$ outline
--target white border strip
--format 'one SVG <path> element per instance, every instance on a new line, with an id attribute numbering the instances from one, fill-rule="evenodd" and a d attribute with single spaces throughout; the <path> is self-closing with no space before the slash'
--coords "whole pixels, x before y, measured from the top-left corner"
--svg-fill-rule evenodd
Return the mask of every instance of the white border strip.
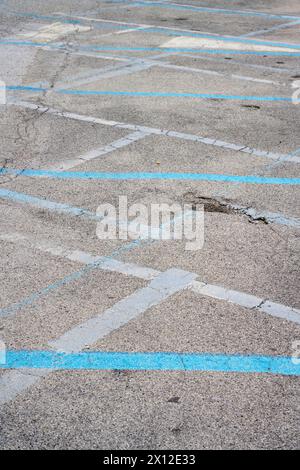
<path id="1" fill-rule="evenodd" d="M 48 345 L 57 351 L 72 352 L 78 352 L 95 343 L 126 324 L 146 311 L 150 308 L 159 304 L 174 294 L 184 289 L 188 288 L 191 283 L 196 277 L 196 275 L 179 269 L 171 269 L 163 273 L 160 273 L 148 286 L 138 290 L 131 295 L 120 301 L 106 311 L 71 329 L 56 340 L 49 342 Z M 4 373 L 0 378 L 0 405 L 3 405 L 15 399 L 18 395 L 39 382 L 41 378 L 45 377 L 51 373 L 51 370 L 44 370 L 38 371 L 31 369 L 23 371 L 17 370 L 10 370 Z"/>
<path id="2" fill-rule="evenodd" d="M 0 234 L 0 240 L 3 240 L 14 243 L 20 243 L 31 248 L 45 252 L 77 262 L 84 264 L 88 264 L 102 259 L 106 260 L 103 264 L 99 265 L 99 269 L 107 270 L 117 272 L 139 278 L 149 280 L 157 278 L 161 273 L 160 271 L 130 263 L 108 259 L 107 261 L 105 257 L 96 257 L 82 251 L 72 250 L 66 249 L 51 242 L 33 240 L 31 237 L 16 233 L 10 234 Z M 290 321 L 300 324 L 300 310 L 278 303 L 242 292 L 231 290 L 221 286 L 209 284 L 204 282 L 194 281 L 190 287 L 195 293 L 232 303 L 248 309 L 255 309 L 269 315 Z M 191 273 L 195 277 L 199 276 Z"/>
<path id="3" fill-rule="evenodd" d="M 88 122 L 135 131 L 139 131 L 143 133 L 157 135 L 163 135 L 184 140 L 198 142 L 208 145 L 214 146 L 229 150 L 250 154 L 254 156 L 268 158 L 279 162 L 280 161 L 295 163 L 300 163 L 300 156 L 295 156 L 264 151 L 242 145 L 230 143 L 216 139 L 208 138 L 186 133 L 172 131 L 131 124 L 127 124 L 115 121 L 111 121 L 99 118 L 68 112 L 61 111 L 50 107 L 40 106 L 30 102 L 16 100 L 12 100 L 7 104 L 34 110 L 43 113 L 47 113 L 66 118 L 84 122 Z"/>
<path id="4" fill-rule="evenodd" d="M 137 131 L 132 133 L 105 146 L 93 150 L 73 159 L 67 160 L 54 165 L 48 166 L 45 168 L 55 171 L 63 171 L 71 169 L 84 163 L 98 158 L 113 152 L 119 149 L 127 146 L 144 138 L 150 134 L 146 132 Z"/>

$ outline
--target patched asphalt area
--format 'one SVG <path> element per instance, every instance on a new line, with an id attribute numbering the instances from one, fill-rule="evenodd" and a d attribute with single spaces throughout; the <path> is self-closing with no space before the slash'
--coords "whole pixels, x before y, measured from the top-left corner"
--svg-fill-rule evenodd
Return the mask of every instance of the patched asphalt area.
<path id="1" fill-rule="evenodd" d="M 0 231 L 1 255 L 0 344 L 0 384 L 0 449 L 299 449 L 299 365 L 293 360 L 300 338 L 299 257 L 300 242 L 300 146 L 299 127 L 300 35 L 300 9 L 296 0 L 244 1 L 230 0 L 120 1 L 28 0 L 21 2 L 10 0 L 0 3 L 0 56 L 2 89 L 0 109 Z M 194 250 L 187 249 L 191 240 L 138 239 L 133 235 L 119 239 L 119 230 L 102 240 L 99 205 L 119 209 L 119 197 L 125 198 L 133 211 L 142 205 L 149 215 L 146 226 L 151 226 L 151 210 L 156 203 L 188 207 L 192 214 L 201 206 L 204 210 L 204 225 Z"/>

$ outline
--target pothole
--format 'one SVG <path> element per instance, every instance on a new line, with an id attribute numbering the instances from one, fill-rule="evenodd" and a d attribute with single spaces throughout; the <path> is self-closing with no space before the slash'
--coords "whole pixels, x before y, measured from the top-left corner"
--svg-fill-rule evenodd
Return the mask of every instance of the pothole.
<path id="1" fill-rule="evenodd" d="M 225 202 L 221 202 L 215 199 L 210 198 L 201 196 L 198 196 L 193 193 L 186 193 L 184 196 L 184 202 L 192 205 L 192 209 L 195 210 L 197 205 L 204 205 L 204 212 L 217 213 L 233 214 L 235 211 L 227 205 Z"/>
<path id="2" fill-rule="evenodd" d="M 184 203 L 192 205 L 192 210 L 196 210 L 197 205 L 204 205 L 204 212 L 213 213 L 220 213 L 228 215 L 232 215 L 245 216 L 250 223 L 258 223 L 269 224 L 269 220 L 263 215 L 258 212 L 254 209 L 250 207 L 244 207 L 237 204 L 232 201 L 219 199 L 215 198 L 206 197 L 196 194 L 192 192 L 188 192 L 183 195 Z"/>

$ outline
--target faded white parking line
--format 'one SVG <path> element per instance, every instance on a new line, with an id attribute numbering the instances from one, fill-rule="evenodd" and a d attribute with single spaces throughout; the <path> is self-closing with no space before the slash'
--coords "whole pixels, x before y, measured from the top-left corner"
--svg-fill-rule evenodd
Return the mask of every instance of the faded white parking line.
<path id="1" fill-rule="evenodd" d="M 126 75 L 146 70 L 152 67 L 154 64 L 149 62 L 145 62 L 129 61 L 128 59 L 128 64 L 122 65 L 113 69 L 109 70 L 105 70 L 94 73 L 88 77 L 82 79 L 74 80 L 66 83 L 62 82 L 56 84 L 56 89 L 62 87 L 65 89 L 68 89 L 72 87 L 75 88 L 91 83 L 94 83 L 100 80 L 110 78 Z"/>
<path id="2" fill-rule="evenodd" d="M 16 233 L 0 233 L 0 240 L 19 244 L 25 247 L 38 250 L 55 256 L 67 259 L 74 262 L 87 265 L 97 263 L 100 270 L 109 271 L 139 278 L 145 280 L 151 280 L 160 274 L 160 271 L 150 268 L 141 266 L 131 263 L 122 262 L 112 258 L 103 256 L 97 256 L 78 250 L 72 250 L 58 245 L 48 240 L 37 240 L 23 234 L 15 232 Z"/>
<path id="3" fill-rule="evenodd" d="M 254 156 L 268 158 L 277 161 L 282 161 L 294 163 L 300 163 L 300 156 L 295 155 L 283 154 L 260 150 L 243 145 L 230 143 L 212 138 L 202 137 L 197 135 L 173 131 L 132 124 L 128 124 L 115 121 L 111 121 L 90 116 L 69 112 L 61 111 L 53 108 L 37 105 L 33 103 L 19 100 L 11 100 L 8 104 L 22 107 L 43 113 L 47 113 L 66 118 L 80 121 L 87 122 L 136 131 L 144 132 L 148 134 L 163 135 L 189 141 L 199 142 L 204 144 L 218 147 L 229 150 L 250 154 Z"/>
<path id="4" fill-rule="evenodd" d="M 19 243 L 25 246 L 36 249 L 83 264 L 95 263 L 95 261 L 104 260 L 103 264 L 99 265 L 99 269 L 114 271 L 123 274 L 147 280 L 154 279 L 162 273 L 160 271 L 130 263 L 108 259 L 107 262 L 105 257 L 97 257 L 81 251 L 71 250 L 58 246 L 51 242 L 47 241 L 39 241 L 23 234 L 14 233 L 12 234 L 0 234 L 0 239 L 15 243 Z M 278 303 L 249 294 L 233 290 L 220 286 L 194 280 L 190 288 L 196 293 L 216 299 L 227 301 L 248 309 L 255 309 L 272 316 L 294 322 L 300 324 L 300 310 Z"/>
<path id="5" fill-rule="evenodd" d="M 197 275 L 178 269 L 171 269 L 163 273 L 160 273 L 156 278 L 152 280 L 148 286 L 137 291 L 131 295 L 123 299 L 113 306 L 104 312 L 73 328 L 54 341 L 49 342 L 48 345 L 57 351 L 74 352 L 78 352 L 94 344 L 101 339 L 117 329 L 123 326 L 149 309 L 161 303 L 174 294 L 184 289 L 188 288 Z M 41 378 L 45 377 L 51 373 L 51 370 L 44 370 L 38 371 L 30 369 L 25 371 L 15 370 L 5 372 L 0 378 L 0 405 L 3 405 L 15 399 L 18 395 L 39 382 Z"/>
<path id="6" fill-rule="evenodd" d="M 54 165 L 47 165 L 46 169 L 50 169 L 54 171 L 64 171 L 73 168 L 82 164 L 88 161 L 93 160 L 127 146 L 144 138 L 150 134 L 146 132 L 136 131 L 136 132 L 129 134 L 123 138 L 117 140 L 105 146 L 93 150 L 79 156 L 73 159 L 67 160 Z"/>
<path id="7" fill-rule="evenodd" d="M 202 295 L 211 297 L 215 299 L 223 300 L 249 309 L 254 309 L 272 316 L 296 323 L 300 325 L 300 310 L 278 303 L 263 299 L 255 296 L 218 286 L 195 281 L 192 286 L 192 290 Z"/>
<path id="8" fill-rule="evenodd" d="M 55 23 L 51 24 L 42 27 L 36 31 L 28 32 L 17 35 L 17 37 L 26 39 L 30 39 L 37 42 L 51 42 L 61 37 L 64 37 L 68 35 L 83 32 L 89 32 L 92 28 L 88 26 L 69 24 L 57 22 Z"/>
<path id="9" fill-rule="evenodd" d="M 300 24 L 300 21 L 298 20 L 296 21 L 290 22 L 275 26 L 274 26 L 270 28 L 264 29 L 257 31 L 253 31 L 244 35 L 240 36 L 241 38 L 254 37 L 258 36 L 272 32 L 280 30 L 289 28 Z"/>
<path id="10" fill-rule="evenodd" d="M 282 52 L 297 52 L 298 48 L 288 47 L 276 46 L 264 44 L 264 45 L 253 43 L 246 43 L 233 41 L 220 39 L 193 37 L 184 36 L 180 36 L 172 39 L 164 43 L 159 47 L 166 48 L 181 48 L 210 49 L 219 49 L 241 51 L 273 52 L 279 51 Z"/>
<path id="11" fill-rule="evenodd" d="M 165 68 L 184 71 L 189 72 L 209 75 L 214 76 L 219 76 L 227 78 L 236 79 L 238 80 L 249 81 L 257 83 L 268 84 L 280 86 L 286 86 L 286 83 L 264 79 L 256 78 L 248 76 L 241 75 L 235 74 L 224 73 L 212 70 L 192 67 L 176 65 L 164 62 L 156 62 L 154 65 Z"/>
<path id="12" fill-rule="evenodd" d="M 171 269 L 158 275 L 155 279 L 150 282 L 149 286 L 139 290 L 130 296 L 122 300 L 106 311 L 69 331 L 56 341 L 50 341 L 49 344 L 55 350 L 61 352 L 78 352 L 119 328 L 146 311 L 146 310 L 159 304 L 172 295 L 188 287 L 198 275 L 177 269 Z"/>

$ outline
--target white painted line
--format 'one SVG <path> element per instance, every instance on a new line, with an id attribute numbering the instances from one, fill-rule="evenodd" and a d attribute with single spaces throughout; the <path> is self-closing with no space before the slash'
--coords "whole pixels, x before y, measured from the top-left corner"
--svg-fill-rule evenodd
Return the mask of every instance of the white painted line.
<path id="1" fill-rule="evenodd" d="M 259 64 L 255 64 L 244 62 L 231 58 L 229 63 L 241 66 L 245 68 L 251 68 L 259 70 L 264 70 L 276 73 L 287 73 L 289 74 L 295 70 L 287 68 L 280 67 L 268 66 Z M 228 65 L 228 60 L 224 58 L 218 57 L 209 57 L 200 54 L 181 54 L 180 57 L 195 58 L 199 60 L 206 61 L 221 63 Z M 176 55 L 176 53 L 171 53 L 168 55 Z"/>
<path id="2" fill-rule="evenodd" d="M 300 324 L 300 311 L 296 309 L 291 308 L 284 305 L 266 300 L 257 308 L 258 310 L 263 312 L 269 315 L 287 320 L 296 323 Z"/>
<path id="3" fill-rule="evenodd" d="M 51 373 L 51 370 L 26 369 L 25 371 L 19 370 L 10 370 L 4 373 L 0 378 L 0 406 L 5 404 L 13 400 L 20 394 L 39 382 L 41 379 Z"/>
<path id="4" fill-rule="evenodd" d="M 203 137 L 192 134 L 166 130 L 131 124 L 127 124 L 115 121 L 110 121 L 98 118 L 69 112 L 65 112 L 52 108 L 37 105 L 33 103 L 17 100 L 11 100 L 8 104 L 22 107 L 34 110 L 38 112 L 47 113 L 66 118 L 71 119 L 114 127 L 136 131 L 144 132 L 148 134 L 160 135 L 198 142 L 208 145 L 220 147 L 229 150 L 250 154 L 254 156 L 268 158 L 277 161 L 282 161 L 294 163 L 300 163 L 300 156 L 285 154 L 280 154 L 247 147 L 243 145 L 239 145 L 222 141 L 216 139 Z"/>
<path id="5" fill-rule="evenodd" d="M 277 224 L 296 228 L 300 228 L 300 218 L 287 217 L 281 214 L 267 211 L 260 211 L 254 208 L 241 206 L 241 205 L 231 203 L 227 206 L 241 213 L 246 215 L 252 219 L 257 221 L 264 220 L 268 223 L 273 223 Z"/>
<path id="6" fill-rule="evenodd" d="M 104 260 L 103 264 L 99 265 L 99 269 L 107 270 L 147 280 L 158 279 L 161 273 L 160 271 L 151 268 L 143 267 L 130 263 L 125 263 L 121 261 L 117 261 L 103 257 L 97 257 L 81 251 L 65 249 L 47 241 L 40 241 L 18 233 L 8 234 L 0 234 L 0 239 L 14 243 L 20 243 L 25 246 L 47 252 L 55 256 L 61 257 L 84 264 L 89 264 L 99 260 Z M 291 321 L 300 324 L 300 310 L 245 293 L 225 288 L 221 286 L 209 284 L 194 280 L 191 284 L 190 288 L 196 293 L 235 304 L 248 309 L 256 309 L 269 315 Z M 196 277 L 199 276 L 191 273 L 190 274 Z"/>
<path id="7" fill-rule="evenodd" d="M 163 273 L 160 273 L 155 279 L 150 282 L 149 286 L 141 289 L 124 299 L 120 301 L 112 307 L 95 317 L 70 330 L 55 341 L 48 342 L 48 345 L 57 351 L 74 352 L 78 352 L 92 345 L 117 329 L 118 329 L 145 312 L 150 308 L 159 304 L 178 292 L 189 287 L 197 275 L 177 269 L 171 269 Z M 41 378 L 45 377 L 52 372 L 51 370 L 41 371 L 30 370 L 25 372 L 12 370 L 4 373 L 0 378 L 0 405 L 3 405 L 15 399 L 18 395 L 39 382 Z"/>
<path id="8" fill-rule="evenodd" d="M 76 88 L 90 83 L 94 83 L 100 80 L 110 78 L 127 75 L 152 68 L 151 67 L 155 64 L 146 62 L 139 63 L 135 60 L 130 62 L 127 58 L 127 64 L 116 67 L 114 69 L 108 70 L 99 71 L 98 73 L 94 73 L 88 77 L 82 79 L 74 80 L 70 82 L 64 83 L 57 83 L 55 89 L 64 88 L 62 89 Z"/>
<path id="9" fill-rule="evenodd" d="M 91 31 L 92 28 L 89 26 L 76 25 L 57 22 L 46 26 L 41 27 L 39 30 L 20 34 L 16 37 L 27 39 L 36 42 L 49 42 L 54 41 L 59 38 L 67 35 L 72 34 L 83 32 Z"/>
<path id="10" fill-rule="evenodd" d="M 117 140 L 105 146 L 98 149 L 93 150 L 76 158 L 64 161 L 54 165 L 47 165 L 47 169 L 55 171 L 63 171 L 68 170 L 77 166 L 81 165 L 86 162 L 93 160 L 127 146 L 131 144 L 144 138 L 151 134 L 144 132 L 137 131 L 134 133 L 132 133 L 123 138 Z"/>
<path id="11" fill-rule="evenodd" d="M 160 271 L 130 263 L 119 261 L 115 259 L 103 256 L 95 256 L 79 250 L 72 250 L 65 248 L 47 240 L 37 240 L 36 238 L 32 238 L 16 232 L 17 233 L 0 233 L 0 240 L 12 243 L 17 243 L 23 246 L 38 250 L 49 254 L 67 259 L 78 263 L 87 265 L 95 263 L 100 263 L 97 267 L 101 270 L 114 272 L 146 280 L 151 280 L 160 274 Z"/>
<path id="12" fill-rule="evenodd" d="M 101 219 L 95 213 L 85 209 L 79 208 L 65 204 L 59 203 L 45 199 L 40 198 L 26 194 L 8 190 L 0 187 L 0 199 L 2 199 L 28 205 L 32 207 L 40 208 L 55 212 L 62 214 L 66 214 L 70 216 L 83 217 L 95 221 L 100 221 Z"/>
<path id="13" fill-rule="evenodd" d="M 199 38 L 190 37 L 186 36 L 179 36 L 172 39 L 164 43 L 159 47 L 164 48 L 181 48 L 210 49 L 240 50 L 243 51 L 271 52 L 297 52 L 298 50 L 291 47 L 284 47 L 265 45 L 254 44 L 239 42 L 231 41 L 225 41 L 221 39 Z"/>
<path id="14" fill-rule="evenodd" d="M 112 307 L 99 315 L 72 329 L 59 338 L 58 340 L 49 342 L 50 346 L 57 351 L 62 352 L 78 352 L 95 343 L 117 329 L 118 329 L 149 309 L 159 304 L 172 295 L 188 287 L 198 275 L 175 269 L 170 269 L 156 277 L 149 285 L 117 303 Z"/>
<path id="15" fill-rule="evenodd" d="M 196 34 L 194 33 L 206 34 L 211 36 L 215 36 L 217 40 L 221 34 L 214 33 L 205 31 L 197 30 L 186 29 L 175 27 L 169 27 L 160 25 L 150 24 L 137 23 L 118 21 L 114 20 L 110 20 L 102 18 L 98 18 L 86 17 L 82 16 L 68 15 L 68 18 L 81 20 L 93 22 L 108 23 L 123 25 L 128 26 L 134 26 L 140 28 L 158 28 L 162 30 L 179 31 L 177 32 L 191 33 Z M 229 38 L 231 37 L 236 39 L 236 36 L 225 36 Z M 300 20 L 296 18 L 295 23 L 298 23 Z M 66 15 L 63 12 L 57 15 Z"/>
<path id="16" fill-rule="evenodd" d="M 165 62 L 160 62 L 158 61 L 152 64 L 159 67 L 183 71 L 183 72 L 187 72 L 203 74 L 214 76 L 218 76 L 228 78 L 259 83 L 277 85 L 286 86 L 286 84 L 275 81 L 264 79 L 254 78 L 249 76 L 245 76 L 234 74 L 224 73 L 212 70 L 185 66 L 176 65 Z"/>
<path id="17" fill-rule="evenodd" d="M 141 26 L 143 27 L 138 27 L 124 30 L 116 31 L 114 34 L 118 35 L 125 34 L 138 31 L 141 30 L 148 29 L 146 28 L 151 28 L 151 26 Z"/>
<path id="18" fill-rule="evenodd" d="M 290 22 L 275 26 L 267 29 L 263 29 L 258 31 L 251 32 L 247 34 L 240 36 L 241 38 L 254 37 L 258 36 L 283 29 L 286 29 L 291 27 L 296 26 L 300 24 L 299 20 L 291 22 Z"/>
<path id="19" fill-rule="evenodd" d="M 236 304 L 249 309 L 253 309 L 254 308 L 261 304 L 262 300 L 258 297 L 227 289 L 223 287 L 214 285 L 210 285 L 202 282 L 194 281 L 192 285 L 192 290 L 196 293 L 216 299 L 222 300 Z"/>
<path id="20" fill-rule="evenodd" d="M 212 285 L 196 281 L 192 283 L 191 289 L 196 293 L 216 299 L 223 300 L 250 309 L 254 309 L 272 316 L 300 324 L 300 310 L 267 300 L 262 299 L 255 296 L 232 290 L 219 286 Z"/>

